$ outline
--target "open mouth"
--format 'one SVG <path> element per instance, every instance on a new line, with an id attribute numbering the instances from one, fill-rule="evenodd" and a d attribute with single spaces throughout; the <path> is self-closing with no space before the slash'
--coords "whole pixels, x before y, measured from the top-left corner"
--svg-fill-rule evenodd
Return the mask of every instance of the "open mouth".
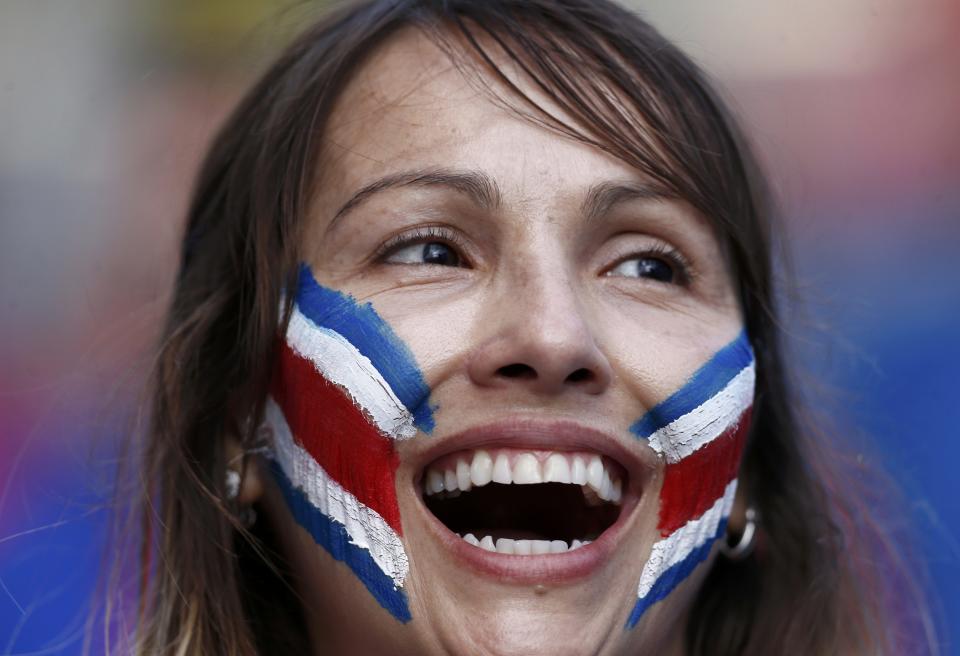
<path id="1" fill-rule="evenodd" d="M 536 555 L 561 554 L 589 544 L 617 521 L 622 509 L 623 492 L 627 485 L 626 470 L 615 461 L 598 453 L 499 448 L 468 450 L 445 455 L 429 464 L 422 474 L 423 499 L 426 506 L 442 524 L 472 546 L 491 552 L 513 555 Z"/>

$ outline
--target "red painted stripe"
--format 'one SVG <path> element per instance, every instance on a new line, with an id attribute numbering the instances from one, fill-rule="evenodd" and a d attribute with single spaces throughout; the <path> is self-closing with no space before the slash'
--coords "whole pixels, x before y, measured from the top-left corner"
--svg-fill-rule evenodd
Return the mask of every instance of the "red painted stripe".
<path id="1" fill-rule="evenodd" d="M 748 408 L 739 419 L 738 424 L 679 462 L 667 466 L 660 496 L 659 530 L 664 538 L 669 535 L 692 519 L 700 516 L 722 496 L 727 485 L 736 477 L 750 424 L 752 408 Z"/>
<path id="2" fill-rule="evenodd" d="M 333 479 L 365 505 L 376 511 L 398 534 L 402 534 L 395 484 L 395 474 L 399 461 L 391 440 L 379 432 L 341 389 L 324 378 L 310 362 L 297 354 L 283 341 L 271 392 L 283 412 L 294 437 Z"/>

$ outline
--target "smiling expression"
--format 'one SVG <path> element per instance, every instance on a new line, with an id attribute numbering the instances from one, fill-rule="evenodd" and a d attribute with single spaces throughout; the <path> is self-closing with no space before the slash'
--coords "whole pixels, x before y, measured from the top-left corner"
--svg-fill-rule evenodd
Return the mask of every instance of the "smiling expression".
<path id="1" fill-rule="evenodd" d="M 601 150 L 559 136 L 508 111 L 471 85 L 431 41 L 410 30 L 392 39 L 354 76 L 341 95 L 326 132 L 318 191 L 304 239 L 301 286 L 267 415 L 282 446 L 275 457 L 279 489 L 266 500 L 283 536 L 316 643 L 336 653 L 636 653 L 637 649 L 679 650 L 682 625 L 716 538 L 729 512 L 753 394 L 752 358 L 726 257 L 707 218 Z M 670 566 L 697 550 L 695 560 L 664 584 Z M 683 551 L 658 546 L 686 529 Z M 674 425 L 696 409 L 700 423 Z M 695 384 L 713 371 L 713 387 Z M 691 433 L 701 441 L 688 449 Z"/>

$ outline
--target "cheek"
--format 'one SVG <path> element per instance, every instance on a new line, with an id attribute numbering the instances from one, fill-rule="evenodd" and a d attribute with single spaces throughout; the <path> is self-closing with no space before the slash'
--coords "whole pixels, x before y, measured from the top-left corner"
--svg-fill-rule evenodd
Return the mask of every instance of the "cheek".
<path id="1" fill-rule="evenodd" d="M 335 559 L 343 562 L 385 609 L 403 623 L 411 617 L 403 587 L 409 562 L 401 540 L 402 532 L 395 483 L 398 460 L 394 442 L 433 429 L 433 409 L 429 404 L 429 390 L 411 353 L 370 305 L 318 285 L 307 267 L 302 267 L 294 313 L 280 346 L 265 417 L 273 432 L 273 474 L 296 521 Z"/>
<path id="2" fill-rule="evenodd" d="M 644 440 L 667 461 L 661 490 L 658 524 L 659 536 L 643 569 L 638 587 L 637 600 L 628 621 L 628 627 L 634 626 L 648 608 L 668 595 L 693 572 L 697 565 L 707 559 L 716 540 L 724 534 L 736 490 L 738 468 L 749 429 L 754 395 L 755 373 L 754 357 L 745 332 L 718 352 L 678 390 L 639 419 L 630 429 L 636 437 Z"/>
<path id="3" fill-rule="evenodd" d="M 469 288 L 470 281 L 456 280 L 439 290 L 435 287 L 400 289 L 377 297 L 377 306 L 384 316 L 390 316 L 390 324 L 412 353 L 424 374 L 437 386 L 458 363 L 458 359 L 475 345 L 475 330 L 488 324 L 490 319 L 485 320 L 484 309 L 489 307 L 489 300 Z"/>

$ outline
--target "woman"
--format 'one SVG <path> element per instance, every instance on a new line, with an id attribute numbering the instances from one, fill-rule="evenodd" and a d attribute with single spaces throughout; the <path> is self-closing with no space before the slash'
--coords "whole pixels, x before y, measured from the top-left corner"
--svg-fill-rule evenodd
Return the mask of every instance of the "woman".
<path id="1" fill-rule="evenodd" d="M 151 431 L 145 449 L 143 592 L 139 636 L 143 653 L 490 654 L 666 654 L 880 653 L 898 649 L 881 585 L 857 563 L 873 547 L 840 521 L 856 508 L 802 434 L 786 383 L 772 284 L 769 217 L 763 187 L 731 119 L 692 63 L 637 17 L 605 1 L 406 1 L 358 3 L 308 30 L 255 85 L 213 142 L 195 190 L 174 297 L 154 379 Z"/>

